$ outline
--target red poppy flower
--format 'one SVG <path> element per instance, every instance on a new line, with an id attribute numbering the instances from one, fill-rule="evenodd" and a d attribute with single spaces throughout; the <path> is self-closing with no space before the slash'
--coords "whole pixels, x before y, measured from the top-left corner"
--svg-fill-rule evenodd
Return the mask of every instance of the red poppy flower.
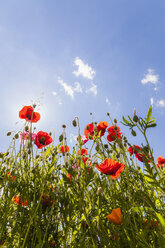
<path id="1" fill-rule="evenodd" d="M 120 163 L 112 159 L 108 158 L 104 161 L 104 162 L 97 166 L 96 164 L 96 166 L 99 171 L 107 175 L 111 175 L 111 178 L 114 179 L 118 178 L 123 170 L 124 170 L 125 166 L 123 163 Z"/>
<path id="2" fill-rule="evenodd" d="M 121 135 L 120 128 L 116 126 L 110 126 L 108 129 L 108 133 L 109 133 L 107 137 L 108 141 L 111 142 L 115 140 L 116 138 L 121 139 Z"/>
<path id="3" fill-rule="evenodd" d="M 165 162 L 165 158 L 164 158 L 161 156 L 160 155 L 157 159 L 157 166 L 160 170 L 161 167 L 164 167 Z"/>
<path id="4" fill-rule="evenodd" d="M 142 149 L 138 146 L 136 145 L 133 146 L 131 146 L 128 148 L 128 152 L 129 151 L 131 155 L 136 154 Z"/>
<path id="5" fill-rule="evenodd" d="M 99 122 L 99 123 L 97 127 L 97 128 L 99 134 L 101 130 L 101 136 L 103 136 L 106 130 L 106 129 L 108 126 L 109 125 L 108 122 L 104 121 L 103 121 Z"/>
<path id="6" fill-rule="evenodd" d="M 66 146 L 63 145 L 59 147 L 59 153 L 69 152 L 70 150 L 69 146 L 65 145 Z"/>
<path id="7" fill-rule="evenodd" d="M 33 112 L 34 110 L 32 106 L 24 106 L 19 112 L 19 118 L 24 119 L 29 122 L 36 122 L 40 120 L 40 114 L 37 112 Z"/>
<path id="8" fill-rule="evenodd" d="M 145 224 L 148 225 L 149 228 L 152 229 L 153 229 L 153 228 L 158 226 L 158 222 L 156 220 L 152 221 L 154 220 L 150 220 L 148 223 L 148 219 L 146 219 Z"/>
<path id="9" fill-rule="evenodd" d="M 53 140 L 49 134 L 45 132 L 41 131 L 39 131 L 36 135 L 35 143 L 39 149 L 40 149 L 50 144 L 50 142 L 51 144 Z"/>
<path id="10" fill-rule="evenodd" d="M 139 151 L 141 151 L 141 148 L 139 146 L 135 145 L 130 147 L 129 146 L 128 151 L 129 151 L 131 155 L 135 154 L 135 157 L 141 162 L 143 162 L 143 158 L 145 157 L 145 154 L 141 154 L 143 153 Z M 147 160 L 149 164 L 151 162 L 148 158 Z M 150 155 L 147 156 L 152 157 Z"/>
<path id="11" fill-rule="evenodd" d="M 93 139 L 94 133 L 94 126 L 91 122 L 91 124 L 87 124 L 87 125 L 84 130 L 84 133 L 87 139 Z"/>
<path id="12" fill-rule="evenodd" d="M 72 177 L 70 173 L 69 173 L 66 175 L 69 180 L 72 180 Z"/>
<path id="13" fill-rule="evenodd" d="M 87 155 L 88 153 L 87 149 L 82 148 L 82 149 L 77 151 L 77 154 L 80 155 L 80 153 L 83 157 L 83 155 Z"/>
<path id="14" fill-rule="evenodd" d="M 20 205 L 24 206 L 28 206 L 28 204 L 27 200 L 23 201 L 19 198 L 21 197 L 15 196 L 14 195 L 13 201 L 18 205 L 22 204 Z"/>
<path id="15" fill-rule="evenodd" d="M 42 206 L 45 211 L 47 209 L 45 208 L 52 206 L 54 201 L 52 200 L 50 196 L 48 196 L 43 193 L 42 194 Z"/>
<path id="16" fill-rule="evenodd" d="M 11 180 L 14 181 L 15 181 L 16 177 L 15 176 L 11 176 L 11 172 L 8 172 L 6 176 L 6 178 Z"/>

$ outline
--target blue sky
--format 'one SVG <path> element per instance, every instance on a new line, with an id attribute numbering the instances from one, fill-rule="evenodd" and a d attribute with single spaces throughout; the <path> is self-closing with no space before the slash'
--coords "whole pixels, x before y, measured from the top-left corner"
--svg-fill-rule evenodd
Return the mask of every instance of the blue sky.
<path id="1" fill-rule="evenodd" d="M 165 156 L 164 126 L 165 114 L 165 73 L 164 69 L 165 61 L 165 2 L 161 0 L 140 0 L 136 1 L 126 0 L 90 0 L 51 0 L 47 1 L 41 0 L 34 1 L 30 0 L 6 0 L 0 2 L 0 75 L 1 97 L 0 110 L 1 114 L 0 133 L 1 140 L 0 149 L 3 153 L 9 145 L 10 138 L 5 136 L 7 131 L 18 130 L 24 124 L 18 117 L 19 110 L 25 105 L 30 105 L 35 102 L 40 104 L 38 110 L 42 116 L 36 126 L 38 131 L 55 131 L 55 144 L 58 144 L 58 137 L 62 130 L 61 126 L 64 122 L 67 126 L 68 140 L 78 133 L 72 128 L 71 121 L 77 115 L 80 119 L 82 133 L 87 123 L 91 122 L 90 112 L 92 112 L 96 121 L 108 120 L 106 113 L 110 112 L 111 116 L 121 120 L 122 116 L 132 115 L 135 107 L 138 115 L 144 116 L 152 102 L 153 108 L 153 115 L 157 120 L 157 127 L 148 132 L 151 145 L 154 149 L 156 157 L 160 155 Z M 140 145 L 142 141 L 141 136 L 132 137 L 129 130 L 120 124 L 121 129 L 128 137 L 131 143 Z"/>

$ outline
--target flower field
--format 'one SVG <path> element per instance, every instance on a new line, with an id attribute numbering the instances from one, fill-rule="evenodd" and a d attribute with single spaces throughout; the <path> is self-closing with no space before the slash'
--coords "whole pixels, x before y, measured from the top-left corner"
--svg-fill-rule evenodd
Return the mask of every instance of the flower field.
<path id="1" fill-rule="evenodd" d="M 153 149 L 150 145 L 147 136 L 147 130 L 156 126 L 156 121 L 152 116 L 152 105 L 149 109 L 145 118 L 136 115 L 125 117 L 119 124 L 116 119 L 112 120 L 108 112 L 109 122 L 98 120 L 98 122 L 92 121 L 82 128 L 77 117 L 71 122 L 77 131 L 74 147 L 70 147 L 67 142 L 66 131 L 66 126 L 62 125 L 62 134 L 54 139 L 52 134 L 42 131 L 37 131 L 37 123 L 41 117 L 39 113 L 35 111 L 36 105 L 33 106 L 24 106 L 18 113 L 20 119 L 24 119 L 24 125 L 21 131 L 7 133 L 11 138 L 11 143 L 6 153 L 0 153 L 0 247 L 19 248 L 39 248 L 56 247 L 69 248 L 73 247 L 102 248 L 127 248 L 132 247 L 143 248 L 165 248 L 165 159 L 161 155 L 155 159 Z M 127 126 L 134 137 L 140 132 L 144 137 L 145 145 L 130 144 L 122 131 L 122 125 Z"/>

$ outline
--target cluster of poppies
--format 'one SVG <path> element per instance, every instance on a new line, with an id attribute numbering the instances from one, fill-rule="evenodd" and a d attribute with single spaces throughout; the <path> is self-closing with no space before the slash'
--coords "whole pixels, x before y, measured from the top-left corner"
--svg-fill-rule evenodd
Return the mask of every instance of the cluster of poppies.
<path id="1" fill-rule="evenodd" d="M 110 143 L 111 142 L 117 139 L 121 139 L 121 134 L 120 129 L 119 127 L 115 125 L 116 126 L 111 126 L 108 128 L 109 125 L 108 122 L 104 121 L 100 121 L 98 125 L 94 125 L 93 123 L 87 124 L 84 130 L 85 137 L 88 139 L 93 139 L 94 135 L 98 137 L 99 136 L 103 136 L 105 133 L 107 128 L 108 134 L 107 139 Z"/>
<path id="2" fill-rule="evenodd" d="M 22 140 L 26 139 L 30 136 L 31 136 L 31 140 L 33 140 L 36 146 L 40 149 L 50 144 L 53 140 L 49 134 L 45 132 L 41 131 L 39 131 L 36 135 L 29 133 L 26 132 L 21 135 Z M 24 119 L 28 122 L 36 123 L 37 122 L 40 120 L 40 114 L 38 112 L 34 112 L 34 108 L 31 106 L 24 106 L 19 112 L 19 118 Z"/>

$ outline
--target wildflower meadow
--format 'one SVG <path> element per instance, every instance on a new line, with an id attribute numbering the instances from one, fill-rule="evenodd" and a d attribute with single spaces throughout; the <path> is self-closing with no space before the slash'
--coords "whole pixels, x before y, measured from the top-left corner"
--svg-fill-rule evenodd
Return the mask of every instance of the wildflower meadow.
<path id="1" fill-rule="evenodd" d="M 156 121 L 152 116 L 152 105 L 145 117 L 138 116 L 134 111 L 133 116 L 123 117 L 122 121 L 112 120 L 110 114 L 107 113 L 109 121 L 91 119 L 91 123 L 86 123 L 85 127 L 81 127 L 79 117 L 73 118 L 72 124 L 77 131 L 74 148 L 67 143 L 66 128 L 64 124 L 61 129 L 61 135 L 58 137 L 37 128 L 37 123 L 42 117 L 36 110 L 36 105 L 24 107 L 18 111 L 18 118 L 23 119 L 24 123 L 22 130 L 7 133 L 11 141 L 9 147 L 5 153 L 0 153 L 0 247 L 15 248 L 45 248 L 50 247 L 79 248 L 112 248 L 161 248 L 165 247 L 165 158 L 161 156 L 155 158 L 153 147 L 148 143 L 147 130 L 156 127 Z M 123 125 L 127 126 L 133 136 L 141 133 L 146 141 L 144 145 L 131 144 L 122 131 Z"/>

